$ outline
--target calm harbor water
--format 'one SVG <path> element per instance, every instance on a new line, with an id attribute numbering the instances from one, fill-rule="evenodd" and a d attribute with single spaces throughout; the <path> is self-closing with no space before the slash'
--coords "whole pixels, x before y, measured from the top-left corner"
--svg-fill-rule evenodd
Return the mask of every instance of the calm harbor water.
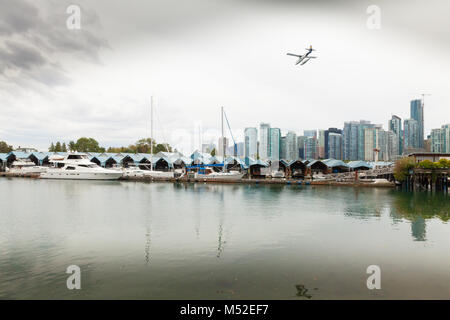
<path id="1" fill-rule="evenodd" d="M 28 298 L 73 299 L 109 298 L 128 299 L 371 299 L 401 298 L 450 299 L 450 226 L 447 221 L 450 213 L 450 197 L 444 194 L 406 193 L 388 189 L 358 189 L 346 187 L 306 186 L 270 186 L 75 181 L 60 181 L 2 178 L 0 182 L 0 298 L 24 299 Z M 66 267 L 77 264 L 81 269 L 81 290 L 68 290 L 66 286 Z M 368 290 L 366 269 L 370 264 L 381 267 L 381 290 Z"/>

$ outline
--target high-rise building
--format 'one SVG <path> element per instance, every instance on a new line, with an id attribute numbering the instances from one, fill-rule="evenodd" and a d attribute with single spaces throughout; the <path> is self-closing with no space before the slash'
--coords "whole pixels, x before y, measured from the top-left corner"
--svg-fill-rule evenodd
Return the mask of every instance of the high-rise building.
<path id="1" fill-rule="evenodd" d="M 318 144 L 318 157 L 322 159 L 325 158 L 325 130 L 320 129 L 319 131 Z"/>
<path id="2" fill-rule="evenodd" d="M 228 144 L 228 139 L 225 137 L 220 137 L 219 140 L 218 145 L 218 149 L 216 154 L 219 156 L 224 156 L 224 151 L 225 153 L 227 152 Z"/>
<path id="3" fill-rule="evenodd" d="M 306 137 L 304 136 L 298 136 L 297 138 L 298 154 L 298 158 L 302 159 L 306 159 L 305 156 L 304 148 L 305 144 Z"/>
<path id="4" fill-rule="evenodd" d="M 266 123 L 261 123 L 260 126 L 260 130 L 259 151 L 259 155 L 262 160 L 266 160 L 269 159 L 270 151 L 270 124 Z"/>
<path id="5" fill-rule="evenodd" d="M 379 130 L 376 128 L 366 128 L 364 131 L 364 144 L 365 148 L 364 153 L 364 160 L 367 161 L 377 161 L 378 159 L 378 155 L 376 151 L 378 148 L 378 136 L 379 138 L 377 131 Z"/>
<path id="6" fill-rule="evenodd" d="M 342 134 L 343 133 L 330 131 L 326 130 L 328 131 L 327 140 L 326 150 L 327 158 L 331 158 L 335 159 L 342 160 L 343 156 L 342 154 L 343 148 L 343 143 Z"/>
<path id="7" fill-rule="evenodd" d="M 341 129 L 333 128 L 329 128 L 329 129 L 325 131 L 324 136 L 325 154 L 325 158 L 333 158 L 330 154 L 329 149 L 330 151 L 329 137 L 330 133 L 335 133 L 341 135 L 341 137 L 340 139 L 342 140 L 342 131 Z M 336 159 L 342 159 L 342 151 L 338 152 L 340 153 L 334 153 L 334 155 L 339 154 L 339 158 Z M 341 140 L 339 144 L 341 146 L 342 146 L 342 142 Z"/>
<path id="8" fill-rule="evenodd" d="M 389 130 L 385 132 L 386 136 L 386 151 L 385 161 L 389 161 L 396 160 L 399 156 L 401 154 L 399 151 L 399 142 L 400 140 L 395 132 Z"/>
<path id="9" fill-rule="evenodd" d="M 431 152 L 437 153 L 441 153 L 445 152 L 445 129 L 443 128 L 439 128 L 437 129 L 432 129 L 431 132 Z"/>
<path id="10" fill-rule="evenodd" d="M 313 136 L 314 137 L 308 136 L 310 137 L 306 137 L 304 143 L 304 153 L 305 159 L 317 159 L 318 151 L 317 153 L 318 143 L 317 138 Z"/>
<path id="11" fill-rule="evenodd" d="M 403 152 L 405 153 L 409 153 L 416 150 L 420 148 L 419 145 L 419 126 L 418 122 L 414 119 L 406 119 L 405 118 L 403 128 L 404 126 L 403 135 Z"/>
<path id="12" fill-rule="evenodd" d="M 287 159 L 286 148 L 286 137 L 284 136 L 285 137 L 281 137 L 280 142 L 280 157 L 281 159 L 285 159 L 285 160 Z"/>
<path id="13" fill-rule="evenodd" d="M 388 130 L 392 131 L 396 136 L 397 137 L 398 155 L 401 155 L 403 151 L 402 150 L 402 140 L 403 136 L 402 131 L 402 125 L 401 118 L 395 115 L 392 115 L 392 116 L 388 123 Z"/>
<path id="14" fill-rule="evenodd" d="M 354 121 L 349 122 L 345 122 L 343 132 L 343 159 L 352 161 L 359 160 L 363 160 L 358 157 L 358 152 L 359 130 L 360 122 Z"/>
<path id="15" fill-rule="evenodd" d="M 365 134 L 365 130 L 371 128 L 375 128 L 375 124 L 371 124 L 370 121 L 360 120 L 358 128 L 358 160 L 362 160 L 366 159 L 365 150 L 366 152 Z M 371 150 L 369 157 L 373 155 L 373 153 Z"/>
<path id="16" fill-rule="evenodd" d="M 257 133 L 257 128 L 253 127 L 248 127 L 250 128 L 245 128 L 244 133 L 244 155 L 245 157 L 249 157 L 255 159 L 257 158 L 257 146 L 258 142 Z"/>
<path id="17" fill-rule="evenodd" d="M 443 135 L 444 135 L 443 139 L 444 141 L 443 140 L 444 149 L 443 147 L 445 153 L 450 153 L 450 124 L 445 124 L 447 125 L 443 125 L 442 128 L 444 131 Z"/>
<path id="18" fill-rule="evenodd" d="M 288 131 L 287 135 L 286 136 L 286 152 L 284 160 L 285 159 L 290 161 L 293 160 L 297 160 L 299 157 L 298 150 L 297 137 L 296 133 L 292 131 Z"/>
<path id="19" fill-rule="evenodd" d="M 410 115 L 412 119 L 416 120 L 418 125 L 417 130 L 417 134 L 418 144 L 416 148 L 423 148 L 424 134 L 424 113 L 423 102 L 424 101 L 416 99 L 418 100 L 412 100 L 410 104 Z"/>
<path id="20" fill-rule="evenodd" d="M 270 131 L 270 135 L 269 144 L 270 150 L 269 155 L 269 159 L 273 161 L 280 160 L 281 136 L 281 132 L 279 128 L 270 128 L 269 133 Z"/>

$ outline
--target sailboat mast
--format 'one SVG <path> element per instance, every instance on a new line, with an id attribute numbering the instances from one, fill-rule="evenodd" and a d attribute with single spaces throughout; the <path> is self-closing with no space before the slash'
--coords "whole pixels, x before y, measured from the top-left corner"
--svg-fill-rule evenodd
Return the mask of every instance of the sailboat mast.
<path id="1" fill-rule="evenodd" d="M 153 136 L 153 96 L 151 96 L 151 110 L 150 114 L 151 118 L 151 127 L 150 148 L 150 156 L 152 160 L 151 161 L 151 170 L 153 170 Z"/>
<path id="2" fill-rule="evenodd" d="M 224 109 L 222 105 L 221 110 L 221 123 L 222 135 L 221 139 L 222 147 L 223 165 L 223 171 L 226 172 L 226 163 L 225 165 L 226 150 L 224 134 Z"/>

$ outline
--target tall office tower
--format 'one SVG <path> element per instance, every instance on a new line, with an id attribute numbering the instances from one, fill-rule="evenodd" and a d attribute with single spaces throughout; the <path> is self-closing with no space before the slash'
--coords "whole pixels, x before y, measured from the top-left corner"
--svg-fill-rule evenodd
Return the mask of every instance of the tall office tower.
<path id="1" fill-rule="evenodd" d="M 411 118 L 417 121 L 418 125 L 418 134 L 417 132 L 418 140 L 418 144 L 417 148 L 423 148 L 424 134 L 424 113 L 423 102 L 424 101 L 416 99 L 418 100 L 412 100 L 410 104 L 410 114 Z"/>
<path id="2" fill-rule="evenodd" d="M 360 123 L 356 121 L 344 122 L 343 137 L 343 159 L 346 160 L 354 161 L 359 159 L 358 154 L 359 129 Z"/>
<path id="3" fill-rule="evenodd" d="M 445 136 L 445 129 L 443 128 L 439 128 L 437 129 L 432 129 L 431 132 L 431 152 L 438 153 L 443 153 L 446 148 L 445 147 L 445 140 L 444 142 Z"/>
<path id="4" fill-rule="evenodd" d="M 443 152 L 448 153 L 450 153 L 450 124 L 445 124 L 447 125 L 443 125 L 442 128 L 444 130 L 443 137 Z"/>
<path id="5" fill-rule="evenodd" d="M 219 156 L 224 156 L 224 151 L 225 153 L 227 152 L 228 144 L 228 139 L 225 137 L 220 137 L 219 140 L 218 145 L 218 149 L 216 154 Z M 229 153 L 228 156 L 230 155 Z"/>
<path id="6" fill-rule="evenodd" d="M 308 138 L 307 136 L 304 142 L 304 151 L 305 159 L 317 159 L 317 155 L 318 142 L 316 138 L 317 137 L 313 137 L 309 136 Z"/>
<path id="7" fill-rule="evenodd" d="M 377 161 L 378 159 L 378 153 L 374 150 L 376 150 L 378 146 L 378 142 L 377 140 L 378 136 L 377 132 L 377 128 L 366 128 L 364 131 L 364 144 L 365 148 L 364 153 L 364 160 L 367 161 Z"/>
<path id="8" fill-rule="evenodd" d="M 281 137 L 280 142 L 280 159 L 284 159 L 287 160 L 286 145 L 286 137 L 284 136 L 285 137 Z"/>
<path id="9" fill-rule="evenodd" d="M 270 149 L 270 124 L 266 123 L 261 123 L 260 126 L 260 132 L 259 149 L 259 153 L 260 159 L 265 160 L 269 159 Z"/>
<path id="10" fill-rule="evenodd" d="M 270 131 L 270 138 L 269 142 L 270 146 L 269 159 L 273 161 L 280 160 L 281 137 L 281 132 L 279 128 L 270 128 L 269 133 Z"/>
<path id="11" fill-rule="evenodd" d="M 325 130 L 321 130 L 323 129 L 319 130 L 318 147 L 318 157 L 323 159 L 324 157 L 325 159 Z"/>
<path id="12" fill-rule="evenodd" d="M 409 153 L 420 148 L 419 145 L 419 126 L 418 122 L 414 119 L 406 119 L 405 118 L 403 128 L 404 126 L 403 135 L 403 149 L 404 153 Z"/>
<path id="13" fill-rule="evenodd" d="M 324 135 L 325 153 L 325 158 L 331 158 L 329 151 L 330 147 L 329 142 L 329 134 L 331 133 L 335 133 L 341 135 L 342 135 L 342 131 L 341 129 L 333 128 L 329 128 L 329 129 L 325 131 Z M 342 159 L 342 155 L 343 154 L 339 153 L 339 159 Z M 342 141 L 341 144 L 342 146 Z"/>
<path id="14" fill-rule="evenodd" d="M 298 158 L 303 159 L 305 159 L 305 154 L 304 149 L 306 137 L 304 136 L 298 136 L 297 138 L 298 154 Z"/>
<path id="15" fill-rule="evenodd" d="M 371 124 L 370 121 L 360 120 L 358 128 L 358 159 L 356 160 L 364 160 L 366 157 L 365 152 L 366 150 L 365 145 L 366 147 L 365 140 L 365 130 L 371 128 L 375 128 L 375 124 Z M 370 155 L 367 156 L 372 156 L 374 152 L 370 152 Z"/>
<path id="16" fill-rule="evenodd" d="M 399 141 L 398 135 L 394 132 L 390 130 L 386 131 L 386 144 L 387 152 L 386 161 L 390 161 L 395 160 L 399 157 L 400 154 L 399 149 Z"/>
<path id="17" fill-rule="evenodd" d="M 398 155 L 401 155 L 403 151 L 402 150 L 402 125 L 401 118 L 395 115 L 394 114 L 390 120 L 389 119 L 388 125 L 388 129 L 396 134 L 398 141 L 397 140 L 398 150 Z"/>
<path id="18" fill-rule="evenodd" d="M 313 138 L 317 139 L 317 130 L 304 130 L 304 136 L 307 137 L 315 137 Z"/>
<path id="19" fill-rule="evenodd" d="M 331 158 L 335 159 L 342 160 L 343 156 L 343 142 L 342 133 L 334 132 L 326 130 L 328 131 L 327 139 L 326 154 L 329 156 L 326 158 Z"/>
<path id="20" fill-rule="evenodd" d="M 255 159 L 257 158 L 257 146 L 258 142 L 257 135 L 257 128 L 253 127 L 248 127 L 250 128 L 245 128 L 244 133 L 244 157 L 249 157 Z"/>
<path id="21" fill-rule="evenodd" d="M 292 160 L 296 160 L 299 158 L 298 151 L 297 137 L 296 133 L 292 131 L 288 131 L 288 132 L 286 136 L 286 157 L 285 159 L 290 161 Z"/>

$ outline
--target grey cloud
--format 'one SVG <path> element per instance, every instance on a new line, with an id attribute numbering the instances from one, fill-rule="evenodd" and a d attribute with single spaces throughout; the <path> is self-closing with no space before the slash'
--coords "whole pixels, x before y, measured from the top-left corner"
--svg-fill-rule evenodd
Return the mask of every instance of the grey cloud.
<path id="1" fill-rule="evenodd" d="M 100 23 L 97 15 L 88 9 L 82 8 L 82 30 L 68 30 L 66 26 L 66 7 L 72 3 L 65 1 L 54 1 L 40 2 L 39 8 L 33 1 L 19 0 L 0 0 L 0 77 L 16 83 L 22 82 L 25 77 L 51 87 L 67 85 L 71 82 L 63 67 L 66 58 L 70 59 L 83 60 L 90 63 L 100 63 L 99 52 L 105 48 L 109 48 L 108 42 L 97 35 L 100 27 Z"/>

